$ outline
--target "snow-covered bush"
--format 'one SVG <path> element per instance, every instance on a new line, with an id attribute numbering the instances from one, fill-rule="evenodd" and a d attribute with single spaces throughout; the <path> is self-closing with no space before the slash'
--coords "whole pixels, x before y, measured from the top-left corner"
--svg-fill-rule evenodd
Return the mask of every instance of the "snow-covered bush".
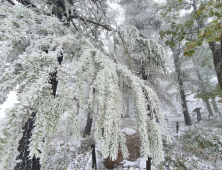
<path id="1" fill-rule="evenodd" d="M 164 147 L 165 152 L 166 156 L 165 161 L 160 164 L 158 168 L 164 168 L 168 170 L 175 168 L 187 170 L 188 169 L 212 169 L 212 170 L 216 169 L 220 169 L 222 165 L 222 159 L 221 161 L 222 153 L 222 146 L 221 131 L 221 127 L 222 123 L 217 120 L 213 119 L 211 120 L 206 120 L 196 125 L 188 131 L 180 132 L 179 138 L 173 143 Z"/>

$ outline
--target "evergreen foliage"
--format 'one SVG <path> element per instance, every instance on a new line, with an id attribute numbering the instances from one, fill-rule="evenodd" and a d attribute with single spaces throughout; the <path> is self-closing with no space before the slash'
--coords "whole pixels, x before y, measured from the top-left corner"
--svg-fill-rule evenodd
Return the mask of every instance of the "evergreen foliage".
<path id="1" fill-rule="evenodd" d="M 137 121 L 141 139 L 142 151 L 144 157 L 150 156 L 154 157 L 155 162 L 158 163 L 164 159 L 162 143 L 162 139 L 170 141 L 160 107 L 156 93 L 146 83 L 133 73 L 129 66 L 121 61 L 121 57 L 129 59 L 132 54 L 126 52 L 131 48 L 141 43 L 140 56 L 147 57 L 150 64 L 156 67 L 161 67 L 166 71 L 165 58 L 162 58 L 164 51 L 158 43 L 152 40 L 143 40 L 138 35 L 135 28 L 131 29 L 130 27 L 124 28 L 120 31 L 116 31 L 100 22 L 102 18 L 105 18 L 105 14 L 97 14 L 100 19 L 95 21 L 90 12 L 85 11 L 86 7 L 87 1 L 77 3 L 70 7 L 70 1 L 65 1 L 65 7 L 60 6 L 59 10 L 65 11 L 62 16 L 56 17 L 56 13 L 53 5 L 43 8 L 44 1 L 27 2 L 32 3 L 33 8 L 29 8 L 22 5 L 10 5 L 13 3 L 0 2 L 0 60 L 2 61 L 0 81 L 0 88 L 1 104 L 5 101 L 10 90 L 16 89 L 18 97 L 18 102 L 12 108 L 7 111 L 5 120 L 1 127 L 0 134 L 0 156 L 1 160 L 0 165 L 0 169 L 13 169 L 20 160 L 16 160 L 18 153 L 17 149 L 23 132 L 22 128 L 27 121 L 31 116 L 32 112 L 36 112 L 34 127 L 30 141 L 29 149 L 30 153 L 30 159 L 34 157 L 39 158 L 42 166 L 46 162 L 48 154 L 48 146 L 50 142 L 50 136 L 57 134 L 59 130 L 58 125 L 59 119 L 64 113 L 68 113 L 67 127 L 66 134 L 72 132 L 73 138 L 78 140 L 79 136 L 79 127 L 78 118 L 76 112 L 78 105 L 88 111 L 91 111 L 95 106 L 96 102 L 99 106 L 99 111 L 98 115 L 91 115 L 96 117 L 96 127 L 95 136 L 96 140 L 102 140 L 103 156 L 105 158 L 109 156 L 115 160 L 117 156 L 119 144 L 125 158 L 129 155 L 125 142 L 125 138 L 120 128 L 121 120 L 121 115 L 123 112 L 123 86 L 129 86 L 133 93 Z M 115 59 L 105 51 L 103 46 L 98 42 L 99 36 L 97 26 L 109 31 L 113 31 L 113 35 L 118 33 L 115 38 L 120 40 L 118 46 L 118 52 Z M 155 119 L 151 119 L 148 115 L 147 104 L 156 112 L 159 122 L 157 123 Z M 90 83 L 90 92 L 89 99 L 85 98 L 85 93 L 86 78 Z M 54 93 L 51 83 L 52 79 L 56 79 L 58 85 L 56 96 L 52 95 Z M 81 21 L 76 25 L 74 22 L 72 26 L 66 23 L 69 19 L 73 21 L 76 17 Z M 88 28 L 87 22 L 95 25 L 93 29 Z M 79 12 L 86 13 L 85 17 L 90 18 L 82 20 L 83 16 Z M 101 128 L 104 128 L 104 137 L 101 138 Z M 74 15 L 75 10 L 79 10 L 78 16 Z M 88 7 L 95 8 L 94 4 L 90 4 Z M 133 30 L 135 34 L 129 32 Z M 95 88 L 96 93 L 92 92 Z M 62 56 L 62 64 L 60 60 Z M 69 80 L 73 80 L 71 84 Z"/>

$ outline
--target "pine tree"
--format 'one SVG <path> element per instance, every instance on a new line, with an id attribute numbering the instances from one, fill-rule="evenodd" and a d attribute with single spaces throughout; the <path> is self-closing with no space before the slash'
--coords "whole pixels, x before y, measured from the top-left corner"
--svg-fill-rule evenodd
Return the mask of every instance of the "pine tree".
<path id="1" fill-rule="evenodd" d="M 123 0 L 121 4 L 125 5 L 127 16 L 127 22 L 134 25 L 140 32 L 139 36 L 143 37 L 147 37 L 155 39 L 159 36 L 157 31 L 160 31 L 162 25 L 162 20 L 154 1 L 143 1 L 145 0 L 137 1 L 132 0 L 130 1 L 125 1 Z M 187 104 L 184 87 L 184 83 L 182 77 L 182 73 L 179 59 L 182 53 L 180 51 L 180 45 L 178 45 L 178 46 L 174 48 L 175 47 L 171 46 L 171 50 L 173 53 L 174 64 L 177 75 L 177 76 L 179 87 L 180 94 L 182 102 L 182 107 L 184 115 L 186 125 L 191 125 L 191 121 L 188 109 Z M 156 73 L 154 78 L 155 77 L 161 73 L 157 73 L 155 69 L 152 69 L 152 65 L 150 65 L 149 59 L 137 57 L 134 61 L 139 59 L 138 63 L 142 63 L 140 67 L 142 75 L 142 77 L 150 82 L 158 92 L 158 95 L 165 101 L 166 101 L 169 106 L 173 106 L 172 105 L 167 99 L 166 95 L 168 95 L 168 93 L 164 92 L 161 91 L 157 83 L 153 83 L 158 81 L 152 80 L 151 74 Z M 169 40 L 166 42 L 171 42 L 176 43 L 176 40 L 174 40 L 174 37 L 171 37 L 173 41 Z M 170 64 L 168 63 L 164 63 L 168 65 Z M 167 51 L 167 49 L 164 50 Z"/>
<path id="2" fill-rule="evenodd" d="M 162 22 L 163 20 L 153 0 L 149 1 L 143 0 L 135 1 L 137 0 L 121 0 L 120 5 L 124 8 L 125 16 L 124 25 L 132 25 L 137 28 L 139 32 L 139 36 L 144 39 L 150 39 L 154 45 L 156 43 L 161 45 L 161 41 L 159 41 L 159 32 L 163 23 Z M 134 69 L 142 79 L 146 80 L 152 87 L 157 93 L 162 102 L 171 108 L 176 114 L 176 107 L 172 104 L 171 99 L 171 95 L 163 89 L 162 84 L 163 86 L 163 80 L 168 81 L 165 73 L 153 66 L 151 61 L 150 63 L 150 58 L 144 57 L 139 55 L 141 49 L 142 49 L 143 45 L 139 45 L 134 51 L 133 57 L 129 62 L 129 58 L 126 62 L 130 68 Z M 162 63 L 156 63 L 162 65 L 167 65 L 168 69 L 172 70 L 173 65 L 170 56 L 167 52 L 167 48 L 163 49 L 168 62 Z M 153 56 L 158 56 L 157 54 Z"/>
<path id="3" fill-rule="evenodd" d="M 104 128 L 104 136 L 102 140 L 103 157 L 105 158 L 109 156 L 115 160 L 119 149 L 119 144 L 124 157 L 128 157 L 128 152 L 125 143 L 125 137 L 120 128 L 121 120 L 121 115 L 123 112 L 123 86 L 130 86 L 133 95 L 138 127 L 141 137 L 142 152 L 145 157 L 152 156 L 157 163 L 164 159 L 162 140 L 163 138 L 169 140 L 166 127 L 156 93 L 137 76 L 133 72 L 121 59 L 126 58 L 131 55 L 130 50 L 141 44 L 143 48 L 140 51 L 141 56 L 148 57 L 153 66 L 161 67 L 166 71 L 164 58 L 160 58 L 164 55 L 163 49 L 159 44 L 152 40 L 145 40 L 140 37 L 138 31 L 133 27 L 120 28 L 116 30 L 106 24 L 105 15 L 91 15 L 92 4 L 88 5 L 88 1 L 75 1 L 74 5 L 70 6 L 71 1 L 54 1 L 60 8 L 55 8 L 56 4 L 48 3 L 48 8 L 41 8 L 41 1 L 20 1 L 24 3 L 30 2 L 32 4 L 27 6 L 16 5 L 11 1 L 5 2 L 1 2 L 0 11 L 1 15 L 0 30 L 1 37 L 0 54 L 1 61 L 3 61 L 1 69 L 0 86 L 1 104 L 6 98 L 7 94 L 17 86 L 18 102 L 6 114 L 6 118 L 0 130 L 0 156 L 1 160 L 0 165 L 1 169 L 13 169 L 19 161 L 15 159 L 19 153 L 17 150 L 20 140 L 23 134 L 22 128 L 34 111 L 36 115 L 29 146 L 29 155 L 31 159 L 34 157 L 40 160 L 40 164 L 44 167 L 48 154 L 48 145 L 50 142 L 50 137 L 58 132 L 58 125 L 59 119 L 65 111 L 68 115 L 67 127 L 66 132 L 73 132 L 73 138 L 79 139 L 79 134 L 78 119 L 76 113 L 78 105 L 88 111 L 95 107 L 96 102 L 99 106 L 99 111 L 96 120 L 95 140 L 100 140 L 101 134 L 101 129 Z M 100 29 L 106 30 L 112 37 L 109 42 L 110 47 L 121 53 L 106 52 L 104 48 L 98 40 Z M 155 109 L 159 122 L 152 120 L 148 116 L 147 103 L 153 111 Z M 90 81 L 90 90 L 89 99 L 85 99 L 85 94 L 84 87 L 86 78 Z M 103 1 L 101 9 L 105 9 L 106 1 Z M 69 82 L 70 78 L 75 80 L 70 87 Z M 61 6 L 60 2 L 65 2 L 65 8 Z M 64 11 L 57 14 L 56 9 Z M 86 16 L 80 15 L 81 11 Z M 80 22 L 74 23 L 76 19 Z M 112 43 L 115 41 L 119 43 Z"/>

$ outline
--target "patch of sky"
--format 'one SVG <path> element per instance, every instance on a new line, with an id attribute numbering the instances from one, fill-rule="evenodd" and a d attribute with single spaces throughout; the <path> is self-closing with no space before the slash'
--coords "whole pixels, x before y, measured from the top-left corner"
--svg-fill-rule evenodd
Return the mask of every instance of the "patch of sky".
<path id="1" fill-rule="evenodd" d="M 0 119 L 4 118 L 5 116 L 5 109 L 7 108 L 11 108 L 14 104 L 15 103 L 17 102 L 17 96 L 15 91 L 11 91 L 8 96 L 8 99 L 1 105 L 0 106 Z"/>

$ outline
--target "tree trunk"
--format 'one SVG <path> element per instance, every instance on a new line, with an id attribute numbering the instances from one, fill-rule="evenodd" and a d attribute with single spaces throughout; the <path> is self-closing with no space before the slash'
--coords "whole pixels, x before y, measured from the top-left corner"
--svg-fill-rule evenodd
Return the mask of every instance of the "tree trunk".
<path id="1" fill-rule="evenodd" d="M 207 92 L 202 79 L 199 71 L 197 67 L 196 70 L 196 71 L 198 78 L 199 82 L 200 80 L 200 85 L 201 91 L 202 93 L 206 93 Z M 211 107 L 209 100 L 210 99 L 204 99 L 205 104 L 206 102 L 207 109 L 209 113 L 209 116 L 214 116 L 214 114 Z M 195 67 L 196 65 L 196 63 L 193 57 L 192 56 L 192 60 L 194 64 Z"/>
<path id="2" fill-rule="evenodd" d="M 189 127 L 192 123 L 191 122 L 190 116 L 187 105 L 185 91 L 184 93 L 183 86 L 183 82 L 179 82 L 179 86 L 181 99 L 182 101 L 181 105 L 182 105 L 183 112 L 185 123 L 185 125 L 189 125 Z"/>
<path id="3" fill-rule="evenodd" d="M 91 115 L 93 112 L 94 111 L 90 112 L 89 111 L 87 118 L 87 122 L 85 128 L 83 137 L 86 138 L 84 137 L 90 136 L 92 124 L 93 119 L 92 119 Z"/>
<path id="4" fill-rule="evenodd" d="M 149 112 L 151 113 L 147 115 L 150 116 L 151 119 L 156 118 L 156 122 L 158 122 L 158 119 L 155 109 L 153 110 L 150 109 L 150 105 L 148 103 L 147 108 L 147 110 L 151 111 Z M 145 65 L 143 61 L 142 63 L 142 79 L 144 80 L 148 80 L 148 76 L 145 70 Z"/>
<path id="5" fill-rule="evenodd" d="M 92 110 L 90 113 L 89 111 L 87 118 L 87 122 L 85 128 L 83 137 L 86 138 L 84 137 L 90 136 L 91 131 L 92 123 L 93 120 L 91 114 L 92 116 L 93 112 Z M 93 88 L 93 92 L 95 95 L 95 88 Z"/>
<path id="6" fill-rule="evenodd" d="M 221 89 L 222 91 L 222 40 L 221 38 L 220 45 L 221 46 L 217 45 L 216 41 L 210 42 L 208 43 L 210 48 L 212 52 L 213 57 L 213 61 L 215 69 L 217 76 L 218 82 Z M 201 24 L 199 17 L 195 20 L 197 20 L 199 29 L 203 28 L 204 27 L 204 23 L 202 22 Z M 193 4 L 192 4 L 194 11 L 198 11 L 197 10 L 196 0 L 193 0 Z"/>
<path id="7" fill-rule="evenodd" d="M 212 103 L 215 113 L 218 113 L 220 116 L 221 118 L 221 113 L 218 108 L 216 103 L 215 98 L 211 98 Z"/>
<path id="8" fill-rule="evenodd" d="M 214 40 L 214 42 L 210 42 L 209 45 L 210 48 L 212 52 L 213 57 L 213 61 L 215 69 L 217 76 L 218 82 L 221 89 L 222 91 L 222 58 L 221 54 L 222 46 L 222 40 L 221 40 L 220 44 L 220 48 Z"/>
<path id="9" fill-rule="evenodd" d="M 36 114 L 36 113 L 33 112 L 32 114 L 32 118 L 29 118 L 25 124 L 24 128 L 23 126 L 23 130 L 24 130 L 22 139 L 20 140 L 18 150 L 21 153 L 17 156 L 16 160 L 21 160 L 23 161 L 19 163 L 15 166 L 14 170 L 40 170 L 41 164 L 40 166 L 39 159 L 38 157 L 37 160 L 34 156 L 32 159 L 29 159 L 29 153 L 30 153 L 28 149 L 29 149 L 29 145 L 30 143 L 29 139 L 30 139 L 32 135 L 31 131 L 33 130 L 34 126 L 34 118 Z"/>
<path id="10" fill-rule="evenodd" d="M 148 80 L 148 76 L 145 70 L 145 65 L 143 60 L 142 65 L 142 80 Z M 147 115 L 152 119 L 152 113 L 150 110 L 150 106 L 148 103 L 147 107 L 147 111 L 148 109 L 150 112 L 151 113 Z M 145 95 L 147 100 L 148 100 L 147 96 Z M 144 91 L 143 92 L 144 94 Z"/>
<path id="11" fill-rule="evenodd" d="M 209 111 L 209 116 L 214 116 L 214 114 L 210 105 L 209 99 L 205 99 L 204 101 L 205 101 L 207 107 L 208 113 Z"/>
<path id="12" fill-rule="evenodd" d="M 182 78 L 182 74 L 180 66 L 179 57 L 180 52 L 173 48 L 171 48 L 171 49 L 173 53 L 174 60 L 175 70 L 177 74 L 177 76 L 179 87 L 180 94 L 182 102 L 181 103 L 183 111 L 185 123 L 185 125 L 189 125 L 190 127 L 191 123 L 192 125 L 190 115 L 188 110 L 186 98 L 185 92 L 183 88 L 183 83 L 184 83 Z"/>
<path id="13" fill-rule="evenodd" d="M 128 94 L 127 99 L 127 106 L 126 117 L 129 117 L 129 109 L 130 105 L 129 107 L 130 101 L 130 96 Z"/>
<path id="14" fill-rule="evenodd" d="M 215 100 L 215 97 L 211 97 L 211 102 L 212 100 L 211 104 L 213 105 L 214 111 L 214 112 L 219 114 L 221 118 L 221 115 L 222 117 L 221 113 L 218 108 Z M 212 91 L 212 88 L 209 81 L 209 77 L 207 80 L 209 90 Z"/>

